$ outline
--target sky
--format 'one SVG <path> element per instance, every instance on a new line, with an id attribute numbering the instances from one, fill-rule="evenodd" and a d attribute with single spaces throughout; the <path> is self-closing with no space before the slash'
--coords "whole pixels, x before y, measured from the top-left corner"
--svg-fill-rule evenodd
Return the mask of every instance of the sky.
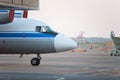
<path id="1" fill-rule="evenodd" d="M 30 11 L 29 14 L 29 18 L 33 18 L 39 20 L 40 20 L 48 24 L 52 28 L 56 31 L 60 33 L 62 33 L 70 37 L 77 37 L 81 31 L 82 32 L 83 32 L 85 37 L 110 37 L 110 32 L 113 30 L 117 36 L 120 36 L 120 0 L 40 0 L 40 10 L 34 11 Z"/>

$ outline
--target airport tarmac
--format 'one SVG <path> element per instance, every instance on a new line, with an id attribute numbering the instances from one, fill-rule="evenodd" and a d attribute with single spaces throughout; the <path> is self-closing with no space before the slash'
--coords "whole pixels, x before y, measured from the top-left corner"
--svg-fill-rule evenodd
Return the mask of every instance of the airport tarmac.
<path id="1" fill-rule="evenodd" d="M 30 61 L 33 57 L 36 57 L 36 55 L 27 55 L 23 56 L 20 60 L 19 55 L 1 55 L 0 58 L 0 80 L 119 80 L 120 78 L 120 57 L 118 56 L 110 56 L 108 52 L 92 51 L 91 49 L 91 51 L 79 53 L 77 52 L 69 52 L 71 51 L 61 53 L 49 54 L 41 54 L 42 58 L 40 66 L 34 66 L 36 67 L 31 66 Z"/>

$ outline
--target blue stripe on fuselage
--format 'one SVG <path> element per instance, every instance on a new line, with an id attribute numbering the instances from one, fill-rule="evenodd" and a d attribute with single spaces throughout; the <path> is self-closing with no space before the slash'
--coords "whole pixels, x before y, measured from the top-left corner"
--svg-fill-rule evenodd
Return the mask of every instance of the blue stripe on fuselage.
<path id="1" fill-rule="evenodd" d="M 0 10 L 0 14 L 2 12 L 8 12 L 8 10 Z"/>
<path id="2" fill-rule="evenodd" d="M 50 34 L 44 33 L 0 33 L 0 38 L 4 38 L 2 37 L 9 38 L 20 38 L 24 37 L 28 38 L 32 37 L 33 38 L 45 38 L 49 37 L 54 38 L 55 36 Z"/>

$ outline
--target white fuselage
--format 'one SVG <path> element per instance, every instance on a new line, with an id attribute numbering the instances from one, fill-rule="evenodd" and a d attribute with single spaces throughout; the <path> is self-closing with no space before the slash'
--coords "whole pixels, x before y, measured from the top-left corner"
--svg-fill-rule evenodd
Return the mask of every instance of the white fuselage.
<path id="1" fill-rule="evenodd" d="M 50 53 L 61 52 L 69 50 L 75 48 L 77 46 L 75 42 L 71 39 L 67 37 L 64 35 L 60 34 L 56 32 L 50 31 L 50 32 L 46 30 L 46 33 L 45 31 L 43 32 L 37 32 L 36 29 L 37 26 L 43 27 L 48 25 L 40 21 L 28 19 L 20 18 L 22 19 L 17 18 L 16 17 L 12 23 L 5 24 L 1 24 L 0 27 L 0 54 L 32 54 L 37 53 L 35 54 Z M 46 27 L 48 28 L 50 27 Z"/>

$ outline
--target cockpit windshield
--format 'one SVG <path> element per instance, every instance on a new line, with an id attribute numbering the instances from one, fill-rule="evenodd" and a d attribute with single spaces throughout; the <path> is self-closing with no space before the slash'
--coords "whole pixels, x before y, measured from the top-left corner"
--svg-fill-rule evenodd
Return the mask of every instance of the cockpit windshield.
<path id="1" fill-rule="evenodd" d="M 55 32 L 48 26 L 37 26 L 36 29 L 37 32 L 49 32 L 47 33 L 51 32 Z"/>
<path id="2" fill-rule="evenodd" d="M 53 32 L 53 30 L 48 26 L 43 26 L 47 33 L 48 32 Z"/>
<path id="3" fill-rule="evenodd" d="M 58 33 L 54 31 L 48 26 L 36 26 L 36 32 L 45 33 L 52 34 L 50 35 L 56 36 Z"/>

